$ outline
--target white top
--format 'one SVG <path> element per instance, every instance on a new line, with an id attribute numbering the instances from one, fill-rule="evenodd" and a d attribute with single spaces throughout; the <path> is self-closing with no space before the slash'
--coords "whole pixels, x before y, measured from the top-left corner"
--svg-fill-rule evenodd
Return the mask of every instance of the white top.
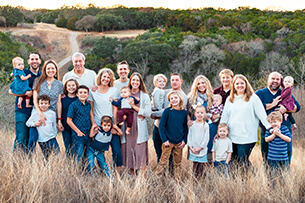
<path id="1" fill-rule="evenodd" d="M 96 140 L 102 143 L 110 143 L 112 138 L 112 134 L 110 132 L 109 136 L 107 136 L 107 132 L 104 132 L 98 131 L 97 135 L 95 136 L 95 140 Z"/>
<path id="2" fill-rule="evenodd" d="M 80 86 L 81 85 L 85 85 L 89 88 L 91 88 L 91 86 L 96 84 L 96 73 L 92 70 L 86 69 L 85 67 L 84 73 L 79 77 L 75 74 L 74 69 L 71 71 L 65 74 L 62 80 L 63 83 L 67 80 L 71 78 L 76 79 Z"/>
<path id="3" fill-rule="evenodd" d="M 114 83 L 114 87 L 118 89 L 120 91 L 121 88 L 125 86 L 128 86 L 129 80 L 129 78 L 127 82 L 123 82 L 123 83 L 118 80 L 115 80 Z"/>
<path id="4" fill-rule="evenodd" d="M 127 98 L 123 98 L 121 101 L 121 109 L 125 108 L 130 109 L 132 108 L 128 101 L 129 101 L 129 97 Z"/>
<path id="5" fill-rule="evenodd" d="M 189 128 L 187 142 L 189 147 L 198 148 L 200 147 L 203 148 L 199 153 L 200 154 L 194 154 L 191 150 L 189 151 L 191 155 L 198 157 L 202 157 L 207 154 L 207 147 L 209 140 L 209 126 L 205 121 L 203 124 L 199 124 L 195 122 L 193 122 L 193 125 Z"/>
<path id="6" fill-rule="evenodd" d="M 216 139 L 214 143 L 211 151 L 214 152 L 215 152 L 216 158 L 214 159 L 218 162 L 222 161 L 226 161 L 228 153 L 232 153 L 233 152 L 232 145 L 232 141 L 228 138 L 227 137 L 224 139 Z"/>
<path id="7" fill-rule="evenodd" d="M 147 125 L 147 118 L 150 118 L 151 112 L 151 106 L 150 99 L 148 94 L 141 91 L 140 92 L 140 108 L 138 114 L 144 116 L 145 118 L 143 121 L 139 118 L 137 117 L 138 136 L 137 140 L 137 144 L 142 143 L 148 141 L 149 137 Z M 125 135 L 125 131 L 123 131 L 124 135 L 122 136 L 121 137 L 121 143 L 126 143 Z"/>
<path id="8" fill-rule="evenodd" d="M 56 114 L 54 111 L 50 110 L 47 111 L 42 113 L 46 116 L 46 120 L 47 119 L 45 122 L 46 124 L 44 127 L 43 125 L 36 128 L 38 132 L 38 142 L 46 142 L 56 137 L 57 133 L 56 122 Z M 32 113 L 30 117 L 27 121 L 26 124 L 28 127 L 35 127 L 35 123 L 39 120 L 39 116 L 36 110 L 37 109 L 33 109 Z"/>
<path id="9" fill-rule="evenodd" d="M 230 131 L 228 136 L 232 141 L 233 143 L 238 144 L 247 144 L 257 142 L 258 138 L 258 132 L 259 120 L 264 125 L 266 129 L 271 127 L 267 120 L 266 112 L 261 101 L 257 95 L 253 94 L 250 98 L 248 102 L 244 101 L 241 96 L 236 95 L 233 103 L 230 102 L 228 97 L 225 103 L 223 112 L 221 118 L 220 123 L 226 123 L 229 127 Z"/>
<path id="10" fill-rule="evenodd" d="M 165 94 L 165 90 L 155 87 L 152 94 L 152 103 L 153 107 L 154 107 L 158 110 L 162 110 L 164 108 Z"/>
<path id="11" fill-rule="evenodd" d="M 89 94 L 88 101 L 93 101 L 94 105 L 94 115 L 95 123 L 98 125 L 102 124 L 101 123 L 101 117 L 105 115 L 107 115 L 113 118 L 112 104 L 111 103 L 109 100 L 110 95 L 113 99 L 118 99 L 120 95 L 119 91 L 114 87 L 110 87 L 110 88 L 107 93 L 103 94 L 96 92 L 98 91 L 94 92 L 90 91 Z"/>

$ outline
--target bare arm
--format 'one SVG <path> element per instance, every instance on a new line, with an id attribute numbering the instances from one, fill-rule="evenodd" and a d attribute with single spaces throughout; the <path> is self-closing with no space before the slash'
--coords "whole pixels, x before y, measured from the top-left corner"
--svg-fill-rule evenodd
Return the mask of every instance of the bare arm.
<path id="1" fill-rule="evenodd" d="M 216 154 L 215 151 L 212 151 L 212 162 L 215 162 L 216 158 Z"/>
<path id="2" fill-rule="evenodd" d="M 62 109 L 61 96 L 63 95 L 59 94 L 57 104 L 57 118 L 58 118 L 57 122 L 57 126 L 58 130 L 63 131 L 64 129 L 64 128 L 61 121 Z"/>
<path id="3" fill-rule="evenodd" d="M 91 107 L 90 115 L 90 119 L 92 126 L 92 128 L 95 128 L 99 126 L 95 123 L 94 114 L 94 102 L 92 101 L 87 101 L 90 103 Z"/>
<path id="4" fill-rule="evenodd" d="M 227 158 L 225 163 L 229 164 L 228 163 L 230 162 L 232 154 L 232 152 L 230 152 L 227 154 Z"/>
<path id="5" fill-rule="evenodd" d="M 268 110 L 272 108 L 276 107 L 281 100 L 281 96 L 276 97 L 275 100 L 274 98 L 272 103 L 270 103 L 266 104 L 266 110 Z"/>
<path id="6" fill-rule="evenodd" d="M 265 137 L 265 141 L 268 142 L 270 142 L 277 136 L 274 134 L 269 135 L 271 136 Z"/>
<path id="7" fill-rule="evenodd" d="M 36 90 L 33 90 L 33 102 L 36 110 L 39 116 L 39 119 L 43 124 L 45 127 L 45 123 L 46 117 L 41 111 L 38 104 L 38 99 L 37 101 L 38 97 L 38 94 Z"/>
<path id="8" fill-rule="evenodd" d="M 33 91 L 28 91 L 24 94 L 23 95 L 19 95 L 12 93 L 10 89 L 9 88 L 9 92 L 7 92 L 11 95 L 16 96 L 25 96 L 32 97 L 33 95 Z"/>
<path id="9" fill-rule="evenodd" d="M 26 76 L 21 75 L 20 78 L 23 82 L 24 81 L 30 78 L 31 76 L 31 74 L 29 74 Z"/>

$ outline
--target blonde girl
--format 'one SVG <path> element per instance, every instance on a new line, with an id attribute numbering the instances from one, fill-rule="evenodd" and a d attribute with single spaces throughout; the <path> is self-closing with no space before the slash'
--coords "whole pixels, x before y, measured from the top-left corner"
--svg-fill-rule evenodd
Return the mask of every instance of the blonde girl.
<path id="1" fill-rule="evenodd" d="M 155 111 L 159 111 L 163 109 L 164 107 L 165 92 L 163 88 L 166 86 L 167 80 L 166 76 L 162 74 L 156 74 L 153 79 L 153 83 L 155 87 L 152 94 L 152 110 Z"/>
<path id="2" fill-rule="evenodd" d="M 195 177 L 201 176 L 204 168 L 204 164 L 208 162 L 207 157 L 207 153 L 208 149 L 207 148 L 209 140 L 209 127 L 208 123 L 204 122 L 206 121 L 206 112 L 204 107 L 200 104 L 198 104 L 195 108 L 195 112 L 194 114 L 196 118 L 196 119 L 193 123 L 193 124 L 189 129 L 188 136 L 187 141 L 188 139 L 189 153 L 189 158 L 187 158 L 193 162 L 193 172 Z"/>
<path id="3" fill-rule="evenodd" d="M 157 175 L 162 175 L 167 164 L 171 153 L 173 154 L 174 168 L 174 173 L 175 177 L 180 177 L 180 172 L 182 157 L 182 151 L 184 147 L 187 140 L 187 135 L 188 131 L 187 124 L 187 112 L 184 108 L 184 101 L 182 96 L 180 92 L 176 91 L 171 91 L 168 95 L 169 107 L 165 109 L 160 120 L 159 131 L 162 142 L 162 154 L 159 162 L 157 168 L 157 172 L 156 170 Z"/>

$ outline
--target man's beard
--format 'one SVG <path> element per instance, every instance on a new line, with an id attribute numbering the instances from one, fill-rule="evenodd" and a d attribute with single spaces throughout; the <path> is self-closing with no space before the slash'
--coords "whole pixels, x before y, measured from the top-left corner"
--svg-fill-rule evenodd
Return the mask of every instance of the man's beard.
<path id="1" fill-rule="evenodd" d="M 273 87 L 275 86 L 271 84 L 269 87 L 269 89 L 273 91 L 277 91 L 280 87 L 280 85 L 279 85 L 275 87 Z"/>

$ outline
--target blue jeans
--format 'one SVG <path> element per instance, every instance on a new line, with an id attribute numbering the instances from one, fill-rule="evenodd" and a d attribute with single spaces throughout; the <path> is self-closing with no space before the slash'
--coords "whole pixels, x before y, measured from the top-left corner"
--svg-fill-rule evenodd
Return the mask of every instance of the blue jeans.
<path id="1" fill-rule="evenodd" d="M 96 157 L 98 164 L 101 168 L 102 170 L 108 178 L 112 178 L 111 171 L 110 171 L 108 166 L 105 160 L 104 153 L 104 151 L 99 151 L 95 150 L 91 147 L 89 145 L 88 150 L 88 169 L 89 173 L 93 175 L 94 173 L 94 169 L 93 171 L 95 164 L 95 157 Z"/>
<path id="2" fill-rule="evenodd" d="M 271 179 L 281 176 L 281 172 L 286 171 L 290 170 L 289 169 L 289 162 L 288 160 L 284 161 L 280 161 L 268 160 L 268 164 L 270 168 L 270 177 Z"/>
<path id="3" fill-rule="evenodd" d="M 162 153 L 162 143 L 163 145 L 159 132 L 159 128 L 154 125 L 153 132 L 153 141 L 155 150 L 157 157 L 157 163 L 159 163 Z M 173 162 L 173 157 L 171 152 L 169 159 L 169 170 L 170 174 L 173 174 L 174 165 Z"/>
<path id="4" fill-rule="evenodd" d="M 30 115 L 25 114 L 17 111 L 15 111 L 15 137 L 13 149 L 15 151 L 16 149 L 20 149 L 24 151 L 25 153 L 27 150 L 27 145 L 29 137 L 29 129 L 26 125 L 26 123 Z"/>
<path id="5" fill-rule="evenodd" d="M 209 136 L 208 149 L 208 153 L 212 153 L 211 152 L 213 145 L 214 137 L 215 137 L 217 133 L 218 123 L 213 123 L 209 124 Z"/>
<path id="6" fill-rule="evenodd" d="M 228 164 L 224 161 L 219 161 L 221 162 L 215 161 L 214 162 L 214 168 L 218 169 L 217 170 L 217 173 L 220 174 L 225 174 L 223 175 L 228 176 L 229 174 L 229 164 Z"/>
<path id="7" fill-rule="evenodd" d="M 80 137 L 76 135 L 78 134 L 73 133 L 72 136 L 73 147 L 74 151 L 74 155 L 76 159 L 77 163 L 80 163 L 82 160 L 84 165 L 85 163 L 85 157 L 87 156 L 87 152 L 90 141 L 90 138 L 89 140 L 88 135 Z"/>
<path id="8" fill-rule="evenodd" d="M 40 147 L 44 156 L 47 161 L 49 156 L 53 151 L 55 154 L 59 154 L 60 153 L 60 149 L 58 144 L 56 138 L 53 138 L 51 139 L 46 142 L 39 142 Z"/>
<path id="9" fill-rule="evenodd" d="M 72 143 L 72 132 L 70 131 L 63 131 L 62 134 L 64 144 L 65 148 L 65 153 L 67 156 L 68 157 L 70 156 L 73 149 L 72 148 L 73 144 Z"/>
<path id="10" fill-rule="evenodd" d="M 237 144 L 233 143 L 233 149 L 232 158 L 233 160 L 237 160 L 239 164 L 243 164 L 247 169 L 250 165 L 251 167 L 251 162 L 249 161 L 249 157 L 256 143 L 254 142 L 255 143 L 243 144 Z"/>
<path id="11" fill-rule="evenodd" d="M 36 128 L 37 127 L 31 127 L 29 131 L 29 136 L 28 147 L 29 153 L 35 152 L 36 146 L 38 139 L 38 132 Z"/>
<path id="12" fill-rule="evenodd" d="M 120 136 L 118 135 L 113 134 L 112 137 L 111 143 L 110 144 L 112 149 L 113 165 L 117 167 L 121 167 L 123 164 L 123 162 L 121 150 L 121 145 Z"/>

